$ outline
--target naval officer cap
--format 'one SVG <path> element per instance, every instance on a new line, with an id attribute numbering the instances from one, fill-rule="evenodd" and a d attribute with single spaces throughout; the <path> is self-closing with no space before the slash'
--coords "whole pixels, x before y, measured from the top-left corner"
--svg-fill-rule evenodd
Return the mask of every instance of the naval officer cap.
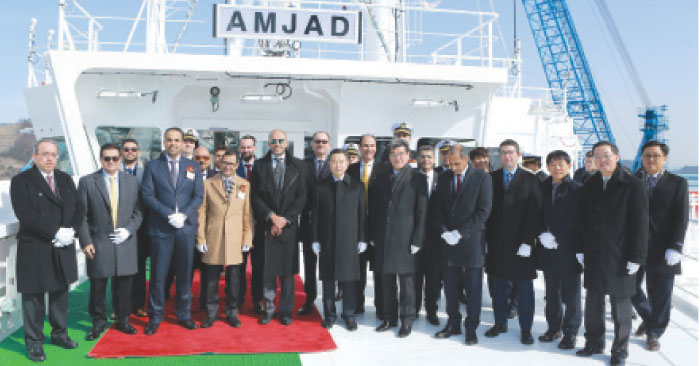
<path id="1" fill-rule="evenodd" d="M 359 155 L 359 152 L 358 145 L 353 143 L 351 143 L 343 145 L 342 149 L 349 155 Z"/>
<path id="2" fill-rule="evenodd" d="M 523 159 L 522 157 L 523 164 L 532 163 L 536 163 L 541 165 L 541 156 L 536 155 L 532 154 L 524 154 Z"/>
<path id="3" fill-rule="evenodd" d="M 401 133 L 405 134 L 412 135 L 413 131 L 413 128 L 411 124 L 407 122 L 401 121 L 402 122 L 397 122 L 393 124 L 392 129 L 394 135 Z"/>
<path id="4" fill-rule="evenodd" d="M 451 146 L 455 146 L 456 142 L 452 140 L 447 139 L 449 140 L 444 140 L 440 141 L 437 145 L 437 147 L 442 154 L 447 154 Z"/>
<path id="5" fill-rule="evenodd" d="M 183 140 L 187 140 L 196 141 L 198 140 L 199 136 L 198 132 L 194 129 L 190 128 L 186 128 L 185 130 L 184 128 L 184 133 Z"/>

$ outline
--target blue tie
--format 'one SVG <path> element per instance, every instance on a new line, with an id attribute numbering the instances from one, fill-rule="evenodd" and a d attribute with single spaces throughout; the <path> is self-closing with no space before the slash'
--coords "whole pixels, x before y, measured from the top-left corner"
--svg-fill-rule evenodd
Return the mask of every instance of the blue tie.
<path id="1" fill-rule="evenodd" d="M 506 190 L 509 189 L 509 185 L 511 184 L 512 180 L 512 175 L 514 175 L 510 172 L 505 172 L 504 179 L 504 187 Z"/>

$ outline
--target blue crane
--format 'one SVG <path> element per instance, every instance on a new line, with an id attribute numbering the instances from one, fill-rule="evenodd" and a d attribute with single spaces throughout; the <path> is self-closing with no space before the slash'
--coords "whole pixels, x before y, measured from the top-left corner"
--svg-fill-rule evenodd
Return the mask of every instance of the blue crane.
<path id="1" fill-rule="evenodd" d="M 574 130 L 584 150 L 588 150 L 598 141 L 605 140 L 616 143 L 589 66 L 565 0 L 522 0 L 523 4 L 545 73 L 550 88 L 565 90 L 567 94 L 567 109 L 574 122 Z M 666 107 L 653 107 L 621 38 L 604 0 L 595 0 L 598 8 L 621 57 L 645 109 L 644 113 L 639 115 L 644 121 L 642 128 L 644 134 L 634 162 L 633 171 L 641 167 L 641 147 L 645 142 L 653 139 L 662 140 L 661 133 L 669 128 L 665 115 Z M 562 102 L 562 96 L 554 95 L 554 102 Z"/>

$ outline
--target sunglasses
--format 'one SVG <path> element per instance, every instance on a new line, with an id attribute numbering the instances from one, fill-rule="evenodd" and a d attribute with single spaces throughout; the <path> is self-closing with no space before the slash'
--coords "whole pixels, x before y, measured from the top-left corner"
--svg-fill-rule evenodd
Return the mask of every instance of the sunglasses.
<path id="1" fill-rule="evenodd" d="M 130 147 L 125 147 L 121 149 L 125 152 L 138 152 L 139 150 L 139 148 L 138 147 L 134 147 L 128 148 Z"/>
<path id="2" fill-rule="evenodd" d="M 196 156 L 195 154 L 195 160 L 202 160 L 207 161 L 211 158 L 208 156 Z"/>
<path id="3" fill-rule="evenodd" d="M 275 145 L 283 145 L 285 143 L 285 139 L 271 139 L 270 142 L 270 144 Z"/>
<path id="4" fill-rule="evenodd" d="M 314 140 L 314 143 L 319 144 L 327 144 L 330 142 L 327 140 Z"/>
<path id="5" fill-rule="evenodd" d="M 106 162 L 117 162 L 121 159 L 120 158 L 119 156 L 106 156 L 101 159 L 105 161 Z"/>

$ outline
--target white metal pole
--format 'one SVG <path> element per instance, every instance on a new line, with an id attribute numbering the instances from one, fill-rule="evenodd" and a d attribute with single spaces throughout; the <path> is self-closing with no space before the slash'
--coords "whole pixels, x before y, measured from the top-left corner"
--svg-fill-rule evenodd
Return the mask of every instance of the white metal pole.
<path id="1" fill-rule="evenodd" d="M 66 28 L 65 21 L 65 4 L 66 6 L 65 0 L 59 0 L 59 8 L 58 31 L 58 42 L 57 49 L 62 52 L 64 48 L 64 40 L 65 26 Z"/>

